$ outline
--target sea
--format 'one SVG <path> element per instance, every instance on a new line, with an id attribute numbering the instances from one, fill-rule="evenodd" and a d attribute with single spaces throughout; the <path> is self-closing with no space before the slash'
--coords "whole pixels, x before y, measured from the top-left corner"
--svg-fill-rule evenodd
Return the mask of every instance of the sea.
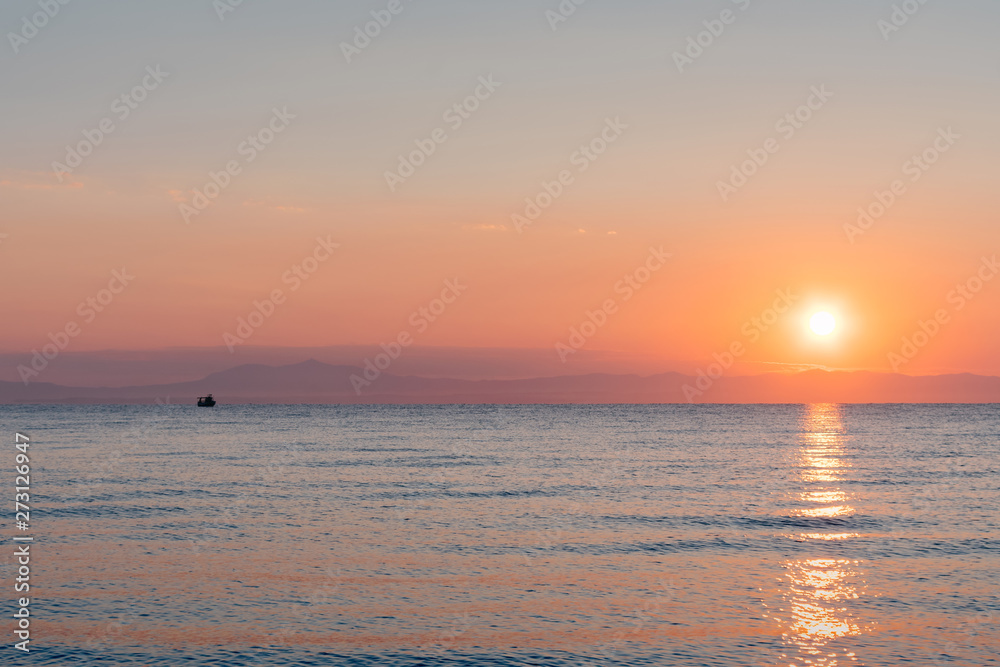
<path id="1" fill-rule="evenodd" d="M 207 409 L 169 403 L 143 406 L 1 406 L 4 541 L 0 555 L 5 665 L 420 666 L 875 666 L 1000 665 L 1000 405 L 976 405 L 228 406 Z M 20 608 L 30 609 L 28 652 L 17 648 Z M 28 517 L 15 524 L 15 486 L 26 483 Z M 29 565 L 14 552 L 27 546 Z M 31 591 L 14 592 L 20 578 Z"/>

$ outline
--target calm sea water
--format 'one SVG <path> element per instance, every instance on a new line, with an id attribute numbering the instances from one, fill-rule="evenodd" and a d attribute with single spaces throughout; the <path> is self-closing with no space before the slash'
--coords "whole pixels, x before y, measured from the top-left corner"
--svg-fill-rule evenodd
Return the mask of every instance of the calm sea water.
<path id="1" fill-rule="evenodd" d="M 0 407 L 8 471 L 13 468 L 15 429 L 31 436 L 33 651 L 26 656 L 5 646 L 5 664 L 72 665 L 660 665 L 696 666 L 1000 665 L 1000 406 L 817 406 L 495 406 L 397 407 L 254 406 Z M 13 611 L 14 531 L 11 511 L 4 515 L 5 546 L 0 554 L 5 608 Z M 13 472 L 7 472 L 4 492 L 13 501 Z M 7 613 L 3 635 L 12 644 L 13 621 Z"/>

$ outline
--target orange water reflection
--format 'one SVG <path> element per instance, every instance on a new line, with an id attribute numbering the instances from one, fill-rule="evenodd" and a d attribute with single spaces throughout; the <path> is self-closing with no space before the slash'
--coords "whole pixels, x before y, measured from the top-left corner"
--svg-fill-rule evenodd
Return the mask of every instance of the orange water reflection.
<path id="1" fill-rule="evenodd" d="M 817 556 L 788 560 L 782 564 L 785 570 L 782 592 L 783 605 L 778 616 L 783 625 L 783 637 L 787 652 L 782 656 L 784 663 L 792 667 L 821 665 L 827 667 L 858 663 L 855 653 L 843 649 L 842 638 L 861 635 L 865 630 L 850 610 L 850 602 L 864 596 L 867 586 L 859 561 Z M 803 415 L 799 447 L 795 458 L 796 479 L 799 488 L 793 499 L 798 507 L 791 509 L 791 515 L 811 519 L 845 519 L 855 514 L 850 491 L 842 485 L 850 467 L 840 405 L 811 405 Z M 797 541 L 822 545 L 854 539 L 860 536 L 831 524 L 829 531 L 820 523 L 815 529 L 792 536 Z"/>

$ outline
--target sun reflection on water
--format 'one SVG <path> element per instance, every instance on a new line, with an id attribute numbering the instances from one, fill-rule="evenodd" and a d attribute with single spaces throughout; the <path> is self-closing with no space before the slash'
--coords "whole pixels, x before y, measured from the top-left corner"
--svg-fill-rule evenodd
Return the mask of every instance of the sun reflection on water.
<path id="1" fill-rule="evenodd" d="M 783 637 L 787 652 L 782 658 L 792 667 L 821 665 L 827 667 L 857 663 L 858 657 L 851 651 L 838 650 L 837 640 L 863 634 L 864 630 L 849 608 L 850 602 L 864 596 L 867 586 L 858 561 L 828 557 L 814 557 L 784 561 L 783 604 L 777 616 L 784 626 Z M 803 418 L 797 460 L 797 480 L 800 489 L 794 497 L 800 506 L 791 510 L 793 516 L 821 520 L 847 519 L 855 513 L 850 493 L 842 486 L 850 466 L 840 407 L 835 405 L 810 405 Z M 792 536 L 799 542 L 822 544 L 847 541 L 860 536 L 856 533 L 841 530 L 824 532 L 820 523 L 817 530 Z"/>

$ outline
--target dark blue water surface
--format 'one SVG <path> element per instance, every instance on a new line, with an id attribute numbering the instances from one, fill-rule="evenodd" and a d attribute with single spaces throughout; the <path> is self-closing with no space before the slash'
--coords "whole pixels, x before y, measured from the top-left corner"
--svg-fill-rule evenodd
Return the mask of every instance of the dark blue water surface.
<path id="1" fill-rule="evenodd" d="M 14 433 L 31 436 L 31 527 L 20 533 L 4 514 L 5 545 L 0 555 L 10 665 L 676 665 L 681 666 L 1000 665 L 1000 406 L 218 406 L 155 406 L 0 406 L 8 498 L 13 501 Z M 14 534 L 31 534 L 32 651 L 14 650 Z"/>

